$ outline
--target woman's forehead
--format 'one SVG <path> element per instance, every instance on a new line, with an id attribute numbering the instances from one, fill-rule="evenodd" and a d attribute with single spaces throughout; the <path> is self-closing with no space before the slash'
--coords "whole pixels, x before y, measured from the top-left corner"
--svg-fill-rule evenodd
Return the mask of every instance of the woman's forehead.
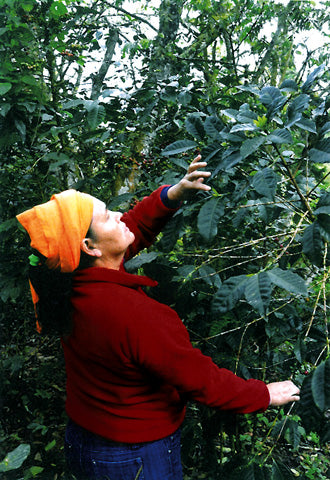
<path id="1" fill-rule="evenodd" d="M 104 214 L 107 209 L 106 204 L 100 200 L 94 197 L 93 198 L 93 217 L 100 215 L 100 214 Z"/>

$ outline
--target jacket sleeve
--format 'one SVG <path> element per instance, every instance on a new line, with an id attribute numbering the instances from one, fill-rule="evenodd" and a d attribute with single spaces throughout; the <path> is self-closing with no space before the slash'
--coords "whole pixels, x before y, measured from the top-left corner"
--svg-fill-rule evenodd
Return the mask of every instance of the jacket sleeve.
<path id="1" fill-rule="evenodd" d="M 157 378 L 176 387 L 180 394 L 189 399 L 197 401 L 208 406 L 239 413 L 248 413 L 266 410 L 269 405 L 270 399 L 269 393 L 265 383 L 255 379 L 244 380 L 225 368 L 219 368 L 210 357 L 206 356 L 198 349 L 193 347 L 190 341 L 188 332 L 180 319 L 174 311 L 163 304 L 157 315 L 148 314 L 142 319 L 135 323 L 135 328 L 130 331 L 130 342 L 134 359 L 144 369 Z"/>
<path id="2" fill-rule="evenodd" d="M 150 196 L 146 197 L 134 207 L 134 208 L 123 214 L 122 219 L 121 219 L 135 235 L 135 239 L 133 243 L 128 249 L 125 256 L 125 261 L 131 258 L 141 250 L 151 245 L 164 226 L 177 210 L 179 208 L 169 208 L 161 198 L 161 192 L 169 186 L 165 185 L 154 191 Z"/>

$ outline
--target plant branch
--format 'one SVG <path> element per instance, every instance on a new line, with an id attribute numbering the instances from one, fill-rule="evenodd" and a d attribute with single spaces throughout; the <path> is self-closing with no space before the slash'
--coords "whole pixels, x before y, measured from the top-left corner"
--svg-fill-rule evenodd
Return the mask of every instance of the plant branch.
<path id="1" fill-rule="evenodd" d="M 290 168 L 287 162 L 277 146 L 278 145 L 274 145 L 274 147 L 284 166 L 289 176 L 290 180 L 292 184 L 296 190 L 309 215 L 312 221 L 313 219 L 314 221 L 314 215 L 312 210 L 307 199 L 303 194 L 300 189 L 293 174 L 292 173 Z"/>

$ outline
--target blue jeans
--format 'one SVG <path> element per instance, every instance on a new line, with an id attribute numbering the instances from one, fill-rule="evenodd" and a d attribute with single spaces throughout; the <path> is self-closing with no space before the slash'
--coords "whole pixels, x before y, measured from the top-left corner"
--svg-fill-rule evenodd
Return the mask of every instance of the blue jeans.
<path id="1" fill-rule="evenodd" d="M 65 438 L 65 452 L 68 465 L 77 480 L 182 480 L 183 476 L 180 454 L 180 430 L 163 439 L 151 442 L 132 444 L 127 444 L 112 442 L 102 438 L 82 428 L 70 420 L 67 426 Z"/>

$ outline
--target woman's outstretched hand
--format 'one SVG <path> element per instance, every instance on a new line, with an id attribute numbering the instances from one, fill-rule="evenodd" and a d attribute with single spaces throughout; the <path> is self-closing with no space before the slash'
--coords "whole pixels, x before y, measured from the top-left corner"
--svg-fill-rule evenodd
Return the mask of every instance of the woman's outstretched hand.
<path id="1" fill-rule="evenodd" d="M 206 167 L 207 163 L 201 161 L 201 155 L 198 155 L 192 162 L 188 168 L 186 175 L 176 184 L 171 187 L 168 191 L 168 196 L 169 200 L 174 200 L 178 201 L 183 200 L 188 196 L 190 192 L 198 190 L 203 191 L 209 191 L 211 187 L 203 183 L 205 179 L 209 177 L 212 174 L 210 172 L 201 170 L 200 169 Z"/>
<path id="2" fill-rule="evenodd" d="M 275 406 L 279 406 L 284 405 L 288 403 L 300 400 L 300 390 L 292 381 L 288 380 L 287 381 L 277 382 L 266 384 L 270 395 L 270 405 Z"/>

